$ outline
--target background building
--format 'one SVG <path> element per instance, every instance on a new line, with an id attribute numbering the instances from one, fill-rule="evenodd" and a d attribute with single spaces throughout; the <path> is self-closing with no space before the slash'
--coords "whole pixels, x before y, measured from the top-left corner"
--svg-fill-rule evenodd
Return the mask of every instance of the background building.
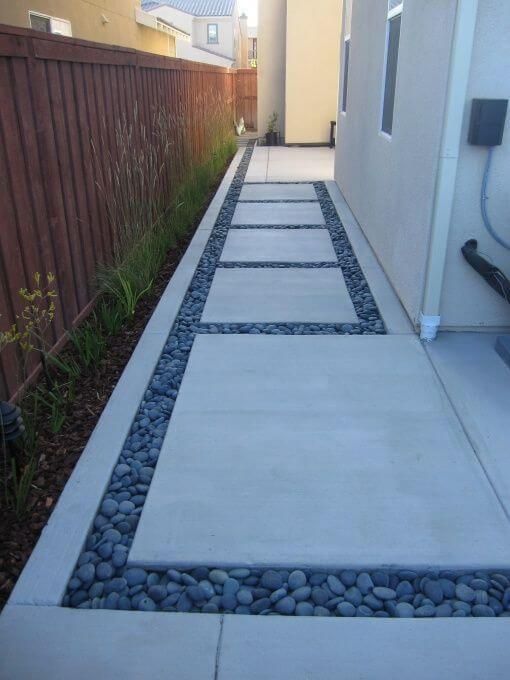
<path id="1" fill-rule="evenodd" d="M 183 39 L 186 37 L 167 24 L 158 21 L 141 11 L 140 0 L 98 0 L 94 3 L 83 0 L 18 0 L 11 2 L 4 0 L 0 5 L 0 23 L 39 30 L 46 32 L 109 44 L 122 46 L 169 56 L 175 56 L 175 40 L 177 36 Z"/>
<path id="2" fill-rule="evenodd" d="M 498 328 L 510 326 L 510 306 L 465 262 L 460 249 L 469 238 L 478 240 L 478 252 L 508 275 L 510 271 L 510 252 L 497 242 L 484 227 L 480 207 L 481 188 L 488 148 L 467 143 L 473 98 L 508 99 L 510 64 L 510 4 L 492 0 L 437 0 L 431 3 L 420 0 L 346 0 L 342 41 L 343 61 L 336 159 L 336 180 L 413 322 L 418 326 L 424 314 L 424 323 L 448 329 Z M 495 149 L 488 193 L 490 218 L 503 238 L 510 243 L 510 136 L 508 119 L 503 144 Z"/>
<path id="3" fill-rule="evenodd" d="M 259 0 L 258 51 L 258 91 L 259 95 L 258 128 L 261 133 L 265 131 L 269 117 L 275 110 L 279 116 L 279 130 L 286 144 L 323 144 L 329 141 L 331 119 L 336 121 L 337 109 L 342 0 L 321 0 L 315 4 L 305 0 Z"/>
<path id="4" fill-rule="evenodd" d="M 188 36 L 188 39 L 178 39 L 176 43 L 176 57 L 228 67 L 246 68 L 248 46 L 247 17 L 239 14 L 237 0 L 143 0 L 142 4 L 144 11 L 163 20 Z"/>
<path id="5" fill-rule="evenodd" d="M 248 26 L 248 63 L 249 67 L 255 68 L 257 67 L 258 51 L 257 41 L 258 39 L 258 30 L 257 26 Z"/>

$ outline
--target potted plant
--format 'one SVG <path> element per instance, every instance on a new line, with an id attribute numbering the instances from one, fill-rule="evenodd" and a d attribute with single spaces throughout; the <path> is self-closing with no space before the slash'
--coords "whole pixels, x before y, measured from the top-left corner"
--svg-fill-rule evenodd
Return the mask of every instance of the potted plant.
<path id="1" fill-rule="evenodd" d="M 266 136 L 266 146 L 274 146 L 278 145 L 278 133 L 277 128 L 278 114 L 274 111 L 269 118 L 268 121 Z"/>

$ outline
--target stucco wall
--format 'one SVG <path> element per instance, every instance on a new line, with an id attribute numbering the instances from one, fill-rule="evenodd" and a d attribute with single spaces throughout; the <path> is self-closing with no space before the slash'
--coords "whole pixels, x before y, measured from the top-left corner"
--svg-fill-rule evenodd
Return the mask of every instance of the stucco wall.
<path id="1" fill-rule="evenodd" d="M 338 115 L 338 126 L 335 177 L 346 199 L 377 255 L 410 317 L 416 321 L 421 307 L 438 157 L 441 136 L 451 40 L 453 31 L 456 0 L 404 0 L 397 79 L 393 131 L 391 139 L 380 133 L 388 0 L 354 0 L 352 14 L 348 101 L 347 112 Z"/>
<path id="2" fill-rule="evenodd" d="M 159 6 L 149 12 L 151 14 L 164 20 L 190 35 L 194 40 L 187 41 L 176 39 L 176 56 L 185 59 L 227 67 L 231 67 L 233 63 L 232 46 L 232 20 L 224 20 L 220 29 L 220 22 L 213 18 L 205 20 L 196 20 L 192 15 L 167 6 Z M 218 23 L 220 44 L 207 44 L 207 23 Z M 220 55 L 225 53 L 229 54 L 228 58 Z"/>
<path id="3" fill-rule="evenodd" d="M 210 50 L 218 54 L 231 59 L 236 60 L 236 47 L 235 40 L 237 34 L 235 30 L 235 21 L 230 17 L 211 17 L 209 18 L 195 17 L 193 21 L 193 28 L 192 39 L 193 45 L 199 47 Z M 218 24 L 218 44 L 211 44 L 207 42 L 207 28 L 208 24 Z"/>
<path id="4" fill-rule="evenodd" d="M 233 60 L 231 59 L 214 54 L 201 48 L 194 47 L 191 43 L 176 39 L 176 56 L 180 58 L 219 66 L 229 68 L 233 66 Z"/>
<path id="5" fill-rule="evenodd" d="M 258 7 L 259 20 L 258 27 L 258 129 L 261 135 L 265 133 L 269 116 L 275 111 L 279 114 L 279 129 L 283 131 L 285 124 L 285 71 L 286 49 L 286 8 L 287 0 L 259 0 Z"/>
<path id="6" fill-rule="evenodd" d="M 312 8 L 308 0 L 287 0 L 286 96 L 285 135 L 286 143 L 324 143 L 329 141 L 330 129 L 330 121 L 337 119 L 338 84 L 339 75 L 339 51 L 341 31 L 342 0 L 323 0 Z"/>
<path id="7" fill-rule="evenodd" d="M 29 28 L 28 10 L 71 21 L 73 37 L 132 48 L 169 56 L 175 56 L 175 42 L 173 38 L 163 33 L 137 24 L 135 20 L 135 9 L 140 7 L 140 0 L 95 0 L 94 4 L 85 0 L 17 0 L 13 2 L 2 0 L 0 4 L 0 23 Z M 103 14 L 108 18 L 109 23 L 103 23 L 101 18 Z"/>
<path id="8" fill-rule="evenodd" d="M 160 18 L 173 25 L 180 30 L 191 35 L 192 32 L 193 16 L 188 13 L 180 11 L 172 7 L 163 5 L 150 10 L 148 13 Z"/>
<path id="9" fill-rule="evenodd" d="M 475 41 L 464 121 L 463 140 L 459 161 L 456 194 L 450 233 L 441 309 L 442 325 L 449 327 L 487 326 L 491 327 L 510 326 L 510 306 L 489 287 L 478 274 L 467 265 L 460 254 L 460 248 L 467 239 L 476 238 L 479 243 L 479 251 L 510 277 L 510 252 L 498 244 L 483 227 L 479 204 L 480 189 L 487 152 L 485 148 L 472 147 L 466 143 L 472 98 L 508 98 L 510 94 L 509 78 L 510 70 L 510 3 L 499 0 L 480 0 Z M 506 241 L 510 243 L 510 122 L 507 118 L 503 145 L 494 151 L 494 163 L 488 191 L 489 199 L 488 208 L 494 227 Z"/>

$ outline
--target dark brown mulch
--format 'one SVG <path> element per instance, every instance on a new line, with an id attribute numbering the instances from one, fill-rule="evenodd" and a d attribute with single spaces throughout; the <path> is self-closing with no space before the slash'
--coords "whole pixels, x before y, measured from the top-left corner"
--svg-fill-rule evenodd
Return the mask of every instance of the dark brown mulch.
<path id="1" fill-rule="evenodd" d="M 116 337 L 110 339 L 105 356 L 95 372 L 81 377 L 76 388 L 77 395 L 62 430 L 57 434 L 46 431 L 41 432 L 38 441 L 41 453 L 38 470 L 27 510 L 20 521 L 12 511 L 0 510 L 0 609 L 4 606 L 50 515 L 86 444 L 106 403 L 133 351 L 162 293 L 185 251 L 222 178 L 220 177 L 204 203 L 202 211 L 178 247 L 170 252 L 151 293 L 139 302 L 134 318 Z"/>

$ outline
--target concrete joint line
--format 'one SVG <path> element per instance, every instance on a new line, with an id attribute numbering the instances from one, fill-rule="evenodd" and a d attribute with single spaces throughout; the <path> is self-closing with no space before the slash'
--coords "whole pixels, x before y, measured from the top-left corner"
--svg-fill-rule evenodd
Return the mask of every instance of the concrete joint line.
<path id="1" fill-rule="evenodd" d="M 218 640 L 215 659 L 215 665 L 214 680 L 218 680 L 219 676 L 219 671 L 221 651 L 222 646 L 223 632 L 224 620 L 225 616 L 222 613 L 220 620 L 220 628 L 218 636 Z"/>

